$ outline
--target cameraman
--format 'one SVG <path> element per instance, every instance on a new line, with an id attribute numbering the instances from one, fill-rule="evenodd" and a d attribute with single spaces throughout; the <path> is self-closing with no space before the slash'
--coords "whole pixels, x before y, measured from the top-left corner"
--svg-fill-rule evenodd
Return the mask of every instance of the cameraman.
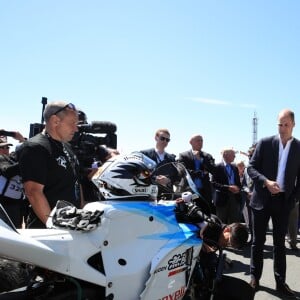
<path id="1" fill-rule="evenodd" d="M 82 187 L 82 191 L 86 202 L 91 202 L 100 200 L 101 196 L 98 190 L 95 185 L 91 182 L 91 178 L 102 164 L 109 159 L 114 156 L 120 153 L 116 150 L 102 145 L 103 139 L 92 134 L 85 132 L 85 130 L 89 132 L 93 130 L 92 126 L 88 124 L 86 114 L 82 110 L 78 110 L 78 125 L 79 131 L 75 133 L 74 137 L 70 142 L 71 146 L 77 157 L 79 161 L 80 167 L 80 179 Z M 106 133 L 102 132 L 105 128 L 102 129 L 99 124 L 99 129 L 95 129 L 96 133 Z"/>
<path id="2" fill-rule="evenodd" d="M 74 134 L 78 131 L 77 126 L 78 119 L 77 110 L 74 104 L 61 101 L 56 101 L 47 104 L 43 113 L 45 121 L 45 131 L 34 136 L 22 144 L 18 151 L 20 171 L 23 181 L 25 193 L 30 203 L 29 213 L 26 224 L 27 228 L 44 228 L 51 211 L 56 205 L 57 200 L 63 199 L 70 202 L 79 208 L 82 204 L 82 200 L 78 174 L 79 164 L 77 159 L 68 143 L 72 138 Z"/>

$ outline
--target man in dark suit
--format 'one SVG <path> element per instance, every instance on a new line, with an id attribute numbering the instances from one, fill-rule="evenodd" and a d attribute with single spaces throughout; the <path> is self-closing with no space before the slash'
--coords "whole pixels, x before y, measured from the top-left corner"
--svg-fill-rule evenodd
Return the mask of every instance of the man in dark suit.
<path id="1" fill-rule="evenodd" d="M 174 154 L 170 154 L 165 151 L 165 149 L 170 141 L 170 132 L 166 129 L 158 129 L 155 134 L 155 138 L 156 144 L 155 148 L 152 148 L 139 151 L 141 152 L 153 160 L 157 163 L 157 166 L 165 164 L 171 162 L 175 162 L 175 158 L 176 156 Z"/>
<path id="2" fill-rule="evenodd" d="M 196 134 L 191 137 L 189 142 L 193 149 L 180 153 L 179 154 L 178 161 L 184 164 L 186 168 L 189 172 L 199 192 L 203 199 L 199 199 L 198 203 L 201 208 L 202 206 L 202 202 L 205 201 L 205 203 L 203 204 L 210 213 L 215 213 L 215 209 L 212 200 L 212 188 L 210 180 L 209 173 L 213 173 L 215 168 L 215 162 L 213 157 L 208 153 L 202 151 L 203 143 L 203 138 L 200 134 Z M 204 212 L 207 213 L 207 211 Z"/>
<path id="3" fill-rule="evenodd" d="M 278 129 L 279 135 L 264 138 L 260 140 L 251 159 L 247 170 L 254 183 L 253 193 L 250 202 L 251 212 L 253 224 L 253 240 L 251 250 L 250 272 L 251 276 L 250 286 L 256 291 L 259 287 L 259 281 L 262 275 L 263 263 L 263 249 L 266 237 L 266 232 L 270 218 L 272 219 L 273 228 L 274 260 L 274 273 L 276 284 L 276 290 L 283 296 L 293 297 L 294 293 L 285 282 L 286 278 L 286 260 L 285 237 L 287 230 L 289 213 L 295 204 L 295 200 L 300 198 L 300 141 L 292 136 L 292 132 L 295 125 L 294 113 L 288 109 L 283 109 L 278 116 Z"/>
<path id="4" fill-rule="evenodd" d="M 236 222 L 240 222 L 240 216 L 241 194 L 241 183 L 239 174 L 238 169 L 233 163 L 235 156 L 235 150 L 227 148 L 222 151 L 223 161 L 217 165 L 214 173 L 212 177 L 212 184 L 215 190 L 215 195 L 216 215 L 221 219 L 224 224 L 228 224 Z"/>
<path id="5" fill-rule="evenodd" d="M 156 181 L 159 185 L 158 194 L 159 198 L 163 192 L 168 192 L 171 187 L 172 183 L 172 175 L 174 172 L 174 167 L 169 163 L 175 162 L 175 155 L 166 152 L 165 149 L 170 141 L 170 133 L 168 129 L 160 128 L 155 133 L 155 139 L 156 143 L 155 148 L 152 148 L 139 151 L 157 163 L 157 168 L 156 166 L 157 172 Z M 161 168 L 165 165 L 168 165 L 163 168 Z"/>

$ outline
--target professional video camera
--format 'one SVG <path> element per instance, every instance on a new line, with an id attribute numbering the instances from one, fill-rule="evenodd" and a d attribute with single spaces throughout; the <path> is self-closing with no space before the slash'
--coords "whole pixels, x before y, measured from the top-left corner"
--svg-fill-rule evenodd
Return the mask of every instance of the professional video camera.
<path id="1" fill-rule="evenodd" d="M 96 201 L 101 199 L 101 195 L 96 187 L 88 178 L 88 176 L 92 166 L 100 166 L 106 159 L 109 154 L 109 152 L 106 147 L 116 149 L 117 147 L 116 125 L 110 122 L 105 122 L 95 121 L 90 124 L 87 121 L 86 115 L 83 111 L 79 111 L 79 123 L 78 127 L 79 131 L 76 133 L 70 143 L 80 163 L 81 175 L 81 181 L 82 189 L 85 201 Z"/>
<path id="2" fill-rule="evenodd" d="M 107 151 L 105 147 L 116 149 L 117 147 L 117 137 L 115 133 L 117 129 L 116 125 L 114 123 L 101 121 L 94 121 L 89 124 L 81 124 L 77 126 L 79 130 L 74 136 L 70 143 L 81 164 L 82 168 L 90 168 L 94 162 L 98 162 L 102 163 L 107 155 Z"/>

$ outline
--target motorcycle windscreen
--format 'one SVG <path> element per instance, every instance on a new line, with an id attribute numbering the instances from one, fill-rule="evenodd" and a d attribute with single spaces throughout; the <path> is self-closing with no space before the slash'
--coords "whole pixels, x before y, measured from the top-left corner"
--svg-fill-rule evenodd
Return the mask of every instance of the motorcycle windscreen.
<path id="1" fill-rule="evenodd" d="M 189 191 L 196 195 L 199 195 L 196 187 L 189 173 L 183 164 L 178 162 L 171 162 L 159 166 L 154 170 L 153 174 L 153 178 L 157 178 L 157 176 L 163 176 L 168 178 L 168 184 L 157 184 L 163 190 L 163 194 L 162 196 L 168 199 L 175 199 L 179 197 L 183 193 Z"/>

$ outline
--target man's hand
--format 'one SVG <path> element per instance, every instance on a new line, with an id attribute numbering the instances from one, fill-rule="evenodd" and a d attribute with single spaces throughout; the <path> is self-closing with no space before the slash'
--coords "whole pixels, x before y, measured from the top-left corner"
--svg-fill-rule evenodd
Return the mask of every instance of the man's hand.
<path id="1" fill-rule="evenodd" d="M 281 191 L 279 185 L 276 181 L 272 181 L 267 179 L 265 181 L 265 186 L 267 187 L 271 194 L 277 194 Z"/>
<path id="2" fill-rule="evenodd" d="M 239 193 L 240 192 L 240 188 L 236 185 L 230 185 L 228 189 L 229 189 L 229 191 L 235 194 Z"/>
<path id="3" fill-rule="evenodd" d="M 27 139 L 26 138 L 25 139 L 21 133 L 16 131 L 13 137 L 15 139 L 19 141 L 19 142 L 23 142 Z"/>
<path id="4" fill-rule="evenodd" d="M 170 183 L 170 179 L 167 177 L 163 175 L 158 175 L 157 177 L 156 175 L 155 181 L 159 184 L 165 186 L 166 186 Z"/>

